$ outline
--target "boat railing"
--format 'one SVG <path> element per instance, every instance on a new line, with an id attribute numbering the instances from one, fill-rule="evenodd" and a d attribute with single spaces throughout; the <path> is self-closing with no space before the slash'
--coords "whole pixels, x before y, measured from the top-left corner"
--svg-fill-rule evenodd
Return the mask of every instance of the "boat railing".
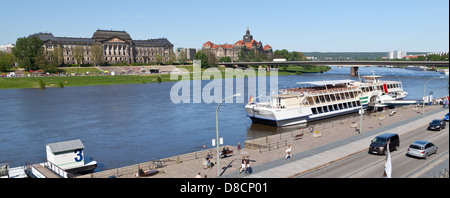
<path id="1" fill-rule="evenodd" d="M 296 93 L 312 95 L 317 95 L 333 93 L 343 93 L 353 91 L 359 91 L 360 89 L 359 87 L 355 86 L 350 86 L 348 87 L 339 88 L 321 89 L 312 89 L 298 88 L 286 89 L 282 89 L 281 88 L 280 93 Z"/>
<path id="2" fill-rule="evenodd" d="M 61 168 L 61 167 L 58 166 L 49 161 L 47 161 L 43 163 L 45 167 L 51 170 L 63 178 L 75 178 L 75 176 L 74 176 Z"/>

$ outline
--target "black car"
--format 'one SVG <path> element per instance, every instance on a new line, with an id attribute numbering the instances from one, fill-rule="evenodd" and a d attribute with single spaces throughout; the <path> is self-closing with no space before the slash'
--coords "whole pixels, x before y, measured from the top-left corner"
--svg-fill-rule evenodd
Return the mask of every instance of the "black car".
<path id="1" fill-rule="evenodd" d="M 433 121 L 429 123 L 429 125 L 427 129 L 430 130 L 439 130 L 439 131 L 443 129 L 445 129 L 446 124 L 444 120 L 438 119 L 437 119 L 433 120 Z"/>

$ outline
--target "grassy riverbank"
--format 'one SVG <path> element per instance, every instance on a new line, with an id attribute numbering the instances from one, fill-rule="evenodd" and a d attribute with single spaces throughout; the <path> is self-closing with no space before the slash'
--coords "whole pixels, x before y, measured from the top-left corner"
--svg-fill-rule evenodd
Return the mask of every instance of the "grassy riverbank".
<path id="1" fill-rule="evenodd" d="M 151 75 L 117 75 L 113 76 L 109 75 L 100 75 L 78 76 L 58 76 L 36 77 L 26 77 L 0 78 L 0 89 L 34 88 L 39 88 L 39 79 L 43 81 L 47 87 L 57 87 L 60 82 L 65 86 L 80 86 L 99 85 L 122 84 L 138 84 L 158 82 L 158 77 L 161 76 L 161 82 L 170 81 L 170 74 L 153 74 Z M 280 67 L 278 75 L 298 75 L 302 73 L 315 72 L 315 73 L 328 71 L 327 67 L 316 67 L 308 69 L 298 66 L 290 66 L 285 69 Z M 193 80 L 192 66 L 190 67 L 180 67 L 190 71 L 190 79 Z M 225 76 L 225 68 L 219 68 L 224 79 Z M 173 81 L 181 80 L 181 76 L 176 80 Z M 270 75 L 270 73 L 266 71 L 266 75 Z M 259 73 L 255 71 L 256 77 Z"/>

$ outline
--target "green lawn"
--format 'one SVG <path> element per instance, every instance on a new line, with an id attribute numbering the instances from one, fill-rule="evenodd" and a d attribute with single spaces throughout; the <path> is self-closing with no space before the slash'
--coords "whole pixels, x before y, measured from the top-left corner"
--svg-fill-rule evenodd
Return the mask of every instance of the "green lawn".
<path id="1" fill-rule="evenodd" d="M 46 87 L 57 87 L 58 83 L 62 82 L 64 86 L 77 86 L 98 85 L 121 84 L 137 84 L 146 83 L 157 82 L 158 75 L 135 76 L 131 75 L 126 75 L 106 76 L 100 75 L 102 76 L 63 76 L 57 77 L 53 76 L 45 77 L 29 77 L 7 78 L 0 78 L 0 89 L 28 88 L 39 88 L 38 81 L 40 78 L 46 85 Z M 166 74 L 161 74 L 162 81 L 169 81 L 170 75 Z"/>
<path id="2" fill-rule="evenodd" d="M 118 75 L 112 76 L 108 75 L 70 76 L 59 76 L 37 77 L 28 77 L 0 78 L 0 89 L 32 88 L 39 88 L 38 80 L 41 79 L 45 83 L 46 87 L 58 87 L 58 83 L 60 82 L 65 86 L 79 86 L 98 85 L 121 84 L 137 84 L 158 82 L 158 74 L 154 74 L 152 75 L 143 75 L 139 76 L 135 75 Z M 299 66 L 288 66 L 285 71 L 283 67 L 279 67 L 278 75 L 294 75 L 309 72 L 324 72 L 329 70 L 329 67 L 321 66 L 307 68 Z M 67 73 L 84 73 L 88 70 L 91 74 L 99 72 L 97 69 L 89 68 L 64 68 Z M 161 81 L 170 81 L 170 74 L 161 74 Z M 190 79 L 193 79 L 192 67 L 183 67 L 190 71 Z M 222 73 L 222 78 L 225 78 L 225 73 L 225 68 L 218 68 Z M 209 79 L 207 73 L 203 73 L 204 77 Z M 181 80 L 181 76 L 178 76 L 177 80 Z M 270 73 L 266 71 L 266 75 L 270 75 Z M 241 74 L 236 77 L 243 77 Z M 255 76 L 259 73 L 255 71 Z M 197 78 L 200 75 L 196 75 Z M 226 76 L 227 78 L 232 76 Z"/>

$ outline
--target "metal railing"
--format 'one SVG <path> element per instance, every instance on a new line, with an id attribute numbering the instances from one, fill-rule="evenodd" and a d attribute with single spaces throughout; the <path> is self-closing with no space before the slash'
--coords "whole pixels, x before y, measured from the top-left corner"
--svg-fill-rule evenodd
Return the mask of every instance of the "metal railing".
<path id="1" fill-rule="evenodd" d="M 439 171 L 439 173 L 438 177 L 434 177 L 437 178 L 449 178 L 449 171 L 446 167 L 445 170 L 443 172 Z"/>
<path id="2" fill-rule="evenodd" d="M 55 173 L 63 178 L 75 178 L 75 176 L 74 176 L 61 168 L 58 166 L 49 161 L 47 161 L 43 163 L 45 167 L 49 169 Z"/>

